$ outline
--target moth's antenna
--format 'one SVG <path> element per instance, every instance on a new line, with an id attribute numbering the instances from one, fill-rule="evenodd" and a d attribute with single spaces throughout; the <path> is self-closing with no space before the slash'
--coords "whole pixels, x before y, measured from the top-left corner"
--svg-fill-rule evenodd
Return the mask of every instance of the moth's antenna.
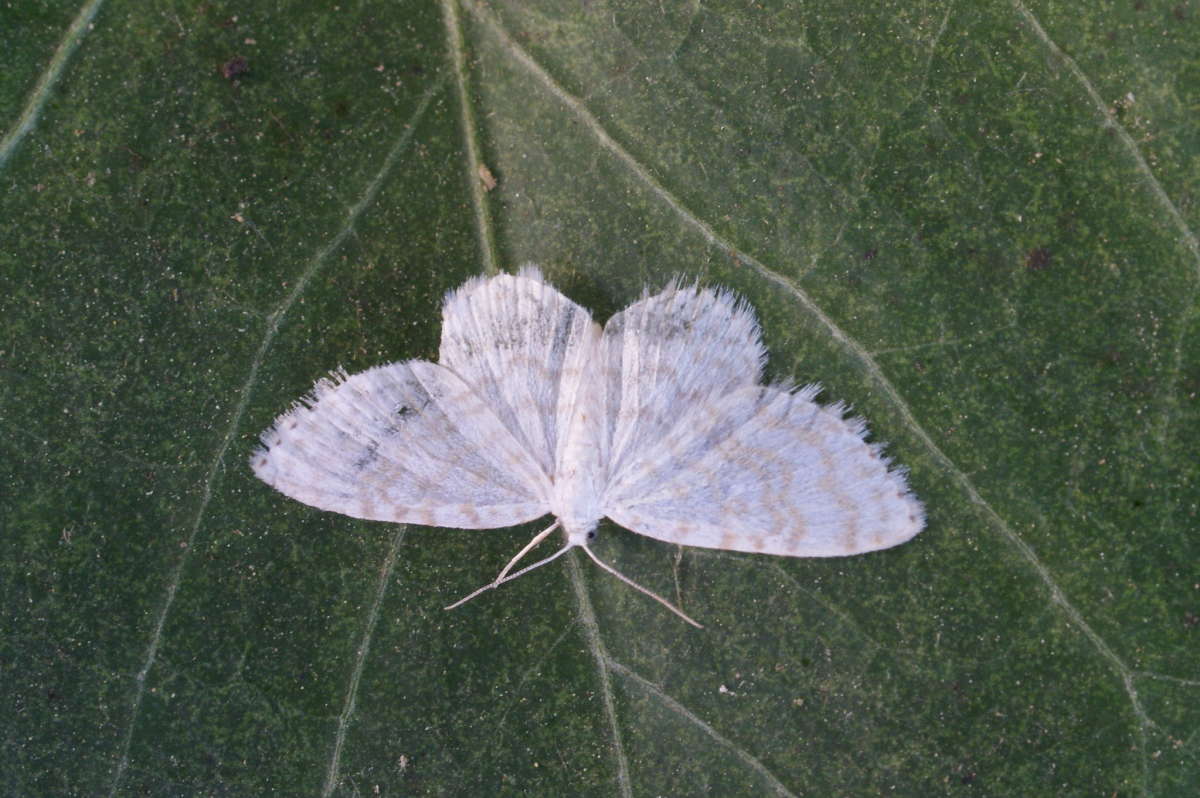
<path id="1" fill-rule="evenodd" d="M 514 557 L 509 562 L 492 582 L 485 585 L 443 609 L 450 610 L 462 605 L 480 594 L 518 577 L 552 561 L 568 550 L 571 546 L 566 546 L 550 556 L 520 570 L 513 574 L 509 574 L 510 570 L 529 552 L 560 526 L 560 522 L 556 520 L 552 525 L 538 534 Z"/>
<path id="2" fill-rule="evenodd" d="M 607 571 L 638 591 L 659 602 L 684 620 L 697 628 L 705 628 L 701 624 L 691 618 L 681 610 L 657 594 L 638 584 L 598 558 L 588 546 L 580 544 L 583 549 L 594 562 Z"/>

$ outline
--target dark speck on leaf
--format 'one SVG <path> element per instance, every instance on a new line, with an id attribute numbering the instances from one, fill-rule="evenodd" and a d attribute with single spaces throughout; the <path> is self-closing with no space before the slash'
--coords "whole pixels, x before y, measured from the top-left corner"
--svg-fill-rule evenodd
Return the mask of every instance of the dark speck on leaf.
<path id="1" fill-rule="evenodd" d="M 873 247 L 865 251 L 863 259 L 868 261 L 874 259 L 877 254 L 878 248 Z"/>
<path id="2" fill-rule="evenodd" d="M 1045 247 L 1038 247 L 1026 253 L 1025 260 L 1025 264 L 1026 268 L 1032 271 L 1038 271 L 1046 269 L 1049 265 L 1051 260 L 1051 253 L 1049 249 Z"/>
<path id="3" fill-rule="evenodd" d="M 138 152 L 127 146 L 122 147 L 130 156 L 128 170 L 134 173 L 140 172 L 146 167 L 147 159 L 142 153 Z"/>
<path id="4" fill-rule="evenodd" d="M 223 77 L 229 80 L 231 80 L 247 72 L 248 70 L 248 62 L 243 56 L 237 56 L 223 63 L 221 70 Z"/>

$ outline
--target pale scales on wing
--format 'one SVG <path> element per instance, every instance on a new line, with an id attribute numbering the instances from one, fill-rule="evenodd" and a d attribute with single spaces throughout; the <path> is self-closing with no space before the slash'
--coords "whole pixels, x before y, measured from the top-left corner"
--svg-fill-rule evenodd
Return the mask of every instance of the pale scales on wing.
<path id="1" fill-rule="evenodd" d="M 843 556 L 883 549 L 908 541 L 924 527 L 924 513 L 900 470 L 892 470 L 879 445 L 865 442 L 865 421 L 845 417 L 842 404 L 818 405 L 816 385 L 798 389 L 760 383 L 766 355 L 752 308 L 729 292 L 675 282 L 614 315 L 602 329 L 585 310 L 554 289 L 533 266 L 517 274 L 473 278 L 445 298 L 439 363 L 413 360 L 326 378 L 264 433 L 250 463 L 259 477 L 288 496 L 312 506 L 366 519 L 472 529 L 512 526 L 552 513 L 557 520 L 522 549 L 493 581 L 453 606 L 580 547 L 604 569 L 633 584 L 595 556 L 588 545 L 603 517 L 642 535 L 685 545 L 790 556 Z M 567 544 L 546 559 L 511 574 L 516 562 L 560 526 Z M 654 593 L 633 585 L 689 620 L 695 622 Z"/>

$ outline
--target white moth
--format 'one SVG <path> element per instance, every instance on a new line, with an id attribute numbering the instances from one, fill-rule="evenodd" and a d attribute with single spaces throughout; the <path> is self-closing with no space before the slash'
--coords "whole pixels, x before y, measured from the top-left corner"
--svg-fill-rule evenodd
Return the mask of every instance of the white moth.
<path id="1" fill-rule="evenodd" d="M 879 444 L 867 444 L 863 419 L 845 417 L 842 403 L 822 406 L 813 401 L 820 388 L 759 384 L 766 355 L 752 308 L 729 292 L 673 282 L 662 292 L 634 303 L 600 327 L 585 310 L 551 287 L 536 268 L 526 267 L 517 275 L 473 278 L 445 298 L 439 363 L 415 360 L 384 365 L 350 376 L 340 371 L 316 383 L 312 393 L 277 419 L 250 460 L 259 479 L 307 505 L 365 519 L 473 529 L 513 526 L 552 513 L 557 519 L 518 553 L 493 581 L 451 607 L 580 547 L 602 567 L 698 625 L 679 610 L 598 559 L 588 545 L 604 516 L 637 533 L 676 544 L 779 555 L 817 557 L 851 555 L 890 547 L 912 539 L 924 526 L 923 506 L 909 491 L 902 470 L 890 470 Z M 553 555 L 511 574 L 520 559 L 560 526 L 567 543 Z"/>

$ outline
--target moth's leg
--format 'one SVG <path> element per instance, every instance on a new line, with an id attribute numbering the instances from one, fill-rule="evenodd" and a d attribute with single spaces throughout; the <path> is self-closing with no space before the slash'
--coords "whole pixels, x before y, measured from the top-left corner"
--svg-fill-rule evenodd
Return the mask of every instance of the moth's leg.
<path id="1" fill-rule="evenodd" d="M 445 608 L 447 610 L 453 609 L 469 601 L 473 598 L 482 593 L 495 588 L 505 582 L 515 578 L 555 559 L 569 549 L 570 545 L 565 546 L 551 556 L 544 559 L 522 569 L 515 574 L 510 575 L 510 571 L 521 559 L 555 530 L 560 526 L 557 519 L 551 526 L 537 535 L 515 556 L 508 563 L 494 580 Z"/>
<path id="2" fill-rule="evenodd" d="M 521 551 L 517 553 L 501 571 L 491 584 L 492 587 L 498 586 L 504 579 L 515 565 L 527 554 L 560 526 L 560 522 L 556 519 L 552 525 L 534 537 Z"/>

